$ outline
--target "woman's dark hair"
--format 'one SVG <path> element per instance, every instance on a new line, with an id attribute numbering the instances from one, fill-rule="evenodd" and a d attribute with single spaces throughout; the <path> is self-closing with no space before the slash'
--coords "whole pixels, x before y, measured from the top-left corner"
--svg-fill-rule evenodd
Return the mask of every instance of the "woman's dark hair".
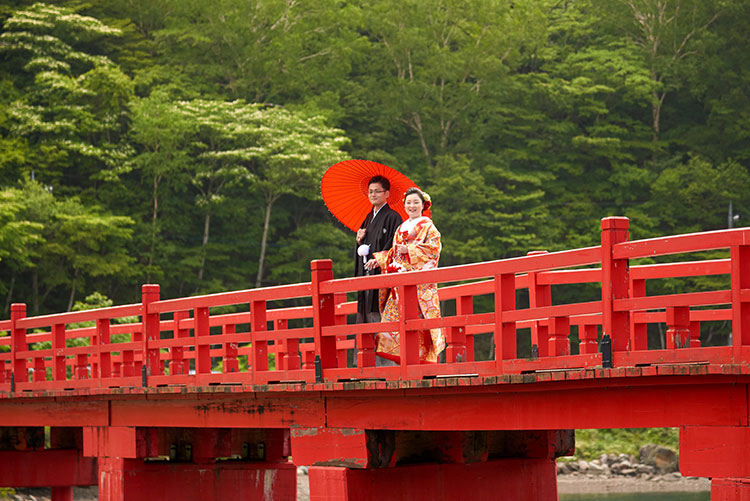
<path id="1" fill-rule="evenodd" d="M 369 179 L 368 186 L 375 183 L 380 184 L 383 190 L 385 191 L 389 191 L 390 189 L 390 183 L 388 179 L 381 175 L 377 175 Z"/>
<path id="2" fill-rule="evenodd" d="M 412 194 L 417 194 L 423 203 L 425 202 L 424 196 L 422 192 L 419 188 L 414 187 L 410 187 L 405 193 L 404 195 L 404 199 L 405 201 L 406 197 Z"/>

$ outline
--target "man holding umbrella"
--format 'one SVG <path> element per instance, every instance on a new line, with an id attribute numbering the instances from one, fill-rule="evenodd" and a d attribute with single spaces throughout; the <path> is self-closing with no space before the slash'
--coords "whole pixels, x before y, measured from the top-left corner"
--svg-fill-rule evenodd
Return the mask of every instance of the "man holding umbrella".
<path id="1" fill-rule="evenodd" d="M 380 174 L 369 178 L 367 195 L 373 209 L 368 213 L 357 232 L 356 237 L 357 246 L 355 252 L 355 276 L 380 273 L 378 269 L 369 271 L 364 268 L 364 263 L 371 259 L 374 252 L 385 251 L 389 250 L 392 246 L 395 231 L 402 222 L 402 216 L 397 212 L 389 207 L 388 202 L 391 186 L 389 180 Z M 357 323 L 371 323 L 380 321 L 378 290 L 368 290 L 358 292 Z"/>

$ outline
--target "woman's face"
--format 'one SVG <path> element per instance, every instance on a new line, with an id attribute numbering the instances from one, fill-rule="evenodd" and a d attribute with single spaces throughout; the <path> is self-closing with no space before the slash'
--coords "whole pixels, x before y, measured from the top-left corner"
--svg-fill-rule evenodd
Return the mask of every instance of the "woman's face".
<path id="1" fill-rule="evenodd" d="M 405 199 L 405 209 L 411 220 L 412 219 L 421 216 L 424 204 L 418 194 L 409 194 Z"/>

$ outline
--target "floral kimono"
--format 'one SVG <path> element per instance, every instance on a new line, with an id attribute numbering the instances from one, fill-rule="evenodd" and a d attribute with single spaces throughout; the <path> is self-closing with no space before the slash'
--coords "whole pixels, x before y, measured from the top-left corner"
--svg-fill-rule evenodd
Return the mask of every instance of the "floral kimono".
<path id="1" fill-rule="evenodd" d="M 383 273 L 392 273 L 437 268 L 441 247 L 440 233 L 429 218 L 422 216 L 414 220 L 410 219 L 402 223 L 396 231 L 392 247 L 389 251 L 375 253 L 374 257 Z M 419 332 L 419 358 L 421 362 L 437 362 L 439 353 L 445 349 L 446 341 L 443 329 L 437 328 Z M 427 319 L 440 317 L 440 305 L 436 283 L 416 285 L 421 317 Z M 398 332 L 383 332 L 376 335 L 376 352 L 380 357 L 400 362 L 400 341 Z M 380 289 L 381 322 L 398 321 L 399 315 L 398 297 L 396 289 Z M 407 245 L 408 254 L 397 253 L 397 245 Z"/>

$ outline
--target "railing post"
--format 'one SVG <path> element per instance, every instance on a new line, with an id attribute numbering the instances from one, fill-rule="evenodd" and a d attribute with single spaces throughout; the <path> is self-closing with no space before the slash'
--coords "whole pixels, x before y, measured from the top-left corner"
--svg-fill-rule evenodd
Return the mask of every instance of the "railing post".
<path id="1" fill-rule="evenodd" d="M 195 357 L 195 374 L 210 374 L 211 370 L 210 343 L 209 339 L 210 335 L 209 314 L 209 307 L 199 307 L 194 309 Z"/>
<path id="2" fill-rule="evenodd" d="M 515 276 L 512 272 L 507 274 L 495 275 L 494 282 L 495 324 L 494 334 L 496 370 L 499 375 L 503 372 L 502 361 L 516 358 L 516 326 L 515 321 L 508 321 L 504 319 L 504 312 L 514 311 L 516 307 L 515 292 Z"/>
<path id="3" fill-rule="evenodd" d="M 142 309 L 143 339 L 142 348 L 143 363 L 146 368 L 146 377 L 150 376 L 160 374 L 160 354 L 158 348 L 153 349 L 149 348 L 149 341 L 156 341 L 160 339 L 160 315 L 157 313 L 151 313 L 148 311 L 150 303 L 159 301 L 160 297 L 160 286 L 157 284 L 144 284 L 142 287 Z"/>
<path id="4" fill-rule="evenodd" d="M 98 343 L 98 356 L 99 360 L 98 367 L 98 374 L 100 378 L 109 378 L 112 376 L 111 353 L 110 351 L 102 351 L 102 347 L 110 345 L 111 338 L 110 333 L 110 321 L 109 317 L 104 319 L 97 319 L 96 324 Z"/>
<path id="5" fill-rule="evenodd" d="M 299 339 L 290 339 L 288 338 L 281 341 L 281 350 L 277 356 L 281 358 L 277 362 L 277 370 L 280 366 L 282 370 L 299 370 L 301 365 L 301 360 L 299 352 Z M 288 319 L 277 319 L 274 325 L 275 330 L 288 330 Z"/>
<path id="6" fill-rule="evenodd" d="M 743 298 L 743 291 L 750 289 L 750 245 L 732 246 L 730 250 L 731 266 L 731 288 L 732 310 L 732 337 L 734 362 L 739 363 L 744 360 L 742 352 L 743 347 L 750 345 L 750 302 L 748 302 L 747 297 Z"/>
<path id="7" fill-rule="evenodd" d="M 629 220 L 625 217 L 609 217 L 601 220 L 602 281 L 603 335 L 610 338 L 613 352 L 620 351 L 627 351 L 631 349 L 629 312 L 625 311 L 615 312 L 613 306 L 614 300 L 627 298 L 629 293 L 629 263 L 627 259 L 613 259 L 613 248 L 616 244 L 627 241 L 629 237 Z"/>
<path id="8" fill-rule="evenodd" d="M 401 379 L 404 380 L 408 379 L 407 370 L 409 365 L 419 364 L 419 331 L 409 330 L 406 325 L 407 320 L 419 319 L 420 308 L 418 300 L 417 285 L 406 285 L 397 287 L 399 303 L 399 326 Z"/>
<path id="9" fill-rule="evenodd" d="M 314 342 L 316 355 L 320 356 L 321 366 L 323 370 L 336 367 L 337 362 L 336 353 L 336 338 L 331 336 L 323 336 L 322 331 L 324 327 L 335 325 L 335 306 L 333 294 L 320 294 L 320 287 L 322 283 L 333 279 L 332 266 L 332 261 L 328 259 L 311 261 L 311 274 Z"/>
<path id="10" fill-rule="evenodd" d="M 169 368 L 170 376 L 177 375 L 184 375 L 189 374 L 189 367 L 188 362 L 184 357 L 185 346 L 175 346 L 170 349 L 171 358 Z M 180 323 L 189 318 L 189 313 L 183 310 L 174 312 L 173 317 L 173 337 L 177 339 L 189 338 L 189 329 L 181 328 Z"/>
<path id="11" fill-rule="evenodd" d="M 697 348 L 701 347 L 700 334 L 700 329 L 701 321 L 692 321 L 689 323 L 690 337 L 690 348 Z"/>
<path id="12" fill-rule="evenodd" d="M 54 324 L 51 329 L 52 339 L 52 349 L 53 353 L 52 358 L 52 378 L 56 381 L 63 381 L 67 379 L 66 362 L 65 354 L 66 342 L 65 336 L 66 326 L 65 324 Z"/>
<path id="13" fill-rule="evenodd" d="M 538 282 L 538 272 L 529 272 L 528 277 L 529 285 L 528 289 L 529 297 L 529 307 L 532 308 L 551 306 L 551 289 L 550 285 L 540 285 Z M 549 328 L 538 320 L 533 322 L 531 329 L 531 345 L 537 345 L 539 357 L 543 357 L 548 356 L 549 352 L 548 347 L 552 345 L 549 335 Z M 548 254 L 548 251 L 540 250 L 542 251 L 532 251 L 527 253 L 527 256 Z"/>
<path id="14" fill-rule="evenodd" d="M 256 335 L 267 330 L 267 313 L 265 300 L 255 300 L 250 302 L 251 316 L 251 366 L 253 378 L 253 382 L 257 384 L 256 375 L 258 371 L 268 371 L 268 342 L 265 340 L 259 340 Z"/>
<path id="15" fill-rule="evenodd" d="M 28 345 L 26 338 L 26 329 L 18 327 L 18 322 L 26 317 L 26 305 L 23 303 L 13 303 L 11 306 L 11 350 L 12 370 L 13 380 L 15 384 L 24 382 L 28 382 L 29 376 L 28 377 L 27 361 L 25 357 L 20 357 L 16 354 L 21 351 L 28 351 Z"/>
<path id="16" fill-rule="evenodd" d="M 666 307 L 666 322 L 667 326 L 666 339 L 666 345 L 667 349 L 674 349 L 690 347 L 690 319 L 689 321 L 690 312 L 689 307 Z"/>
<path id="17" fill-rule="evenodd" d="M 339 349 L 337 346 L 337 361 L 338 367 L 347 367 L 348 357 L 348 349 Z M 346 302 L 346 294 L 340 293 L 334 294 L 334 300 L 335 306 Z M 336 314 L 335 317 L 335 325 L 344 325 L 347 323 L 347 319 L 346 315 Z M 347 341 L 347 336 L 336 336 L 337 343 Z"/>
<path id="18" fill-rule="evenodd" d="M 460 316 L 467 315 L 471 315 L 474 313 L 473 306 L 473 296 L 461 296 L 456 299 L 456 315 Z M 466 361 L 474 361 L 474 336 L 469 334 L 467 328 L 464 334 L 466 337 L 465 345 Z"/>
<path id="19" fill-rule="evenodd" d="M 235 373 L 239 371 L 239 365 L 237 357 L 238 351 L 238 347 L 236 342 L 228 342 L 224 344 L 224 350 L 222 363 L 223 373 Z M 236 326 L 233 324 L 223 325 L 223 334 L 232 334 L 236 333 Z"/>
<path id="20" fill-rule="evenodd" d="M 634 314 L 630 316 L 631 340 L 631 350 L 636 351 L 647 350 L 647 324 L 641 323 L 635 323 L 636 316 Z M 646 297 L 646 279 L 631 279 L 630 288 L 630 297 Z"/>
<path id="21" fill-rule="evenodd" d="M 586 324 L 579 327 L 579 354 L 594 354 L 598 352 L 597 339 L 597 325 L 593 324 Z"/>
<path id="22" fill-rule="evenodd" d="M 570 330 L 570 322 L 569 317 L 554 317 L 550 319 L 549 327 L 548 352 L 548 356 L 559 356 L 570 355 L 570 342 L 569 338 Z"/>

